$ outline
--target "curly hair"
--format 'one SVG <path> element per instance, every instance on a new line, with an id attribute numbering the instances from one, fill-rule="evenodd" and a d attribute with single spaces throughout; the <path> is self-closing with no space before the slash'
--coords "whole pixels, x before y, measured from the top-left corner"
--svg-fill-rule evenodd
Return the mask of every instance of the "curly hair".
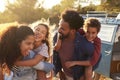
<path id="1" fill-rule="evenodd" d="M 83 27 L 84 19 L 83 20 L 82 16 L 79 15 L 79 13 L 73 10 L 68 10 L 64 11 L 61 15 L 61 17 L 66 23 L 67 21 L 71 29 L 73 29 L 77 30 L 82 27 Z"/>
<path id="2" fill-rule="evenodd" d="M 99 32 L 101 27 L 101 23 L 95 18 L 87 18 L 84 23 L 84 26 L 83 26 L 85 30 L 89 27 L 92 27 L 97 29 L 97 32 Z"/>
<path id="3" fill-rule="evenodd" d="M 25 40 L 27 36 L 32 35 L 34 35 L 34 33 L 31 28 L 27 26 L 21 25 L 20 27 L 16 26 L 11 26 L 1 35 L 0 46 L 0 60 L 1 64 L 6 63 L 9 68 L 10 69 L 11 69 L 17 59 L 22 56 L 19 44 L 24 40 Z"/>

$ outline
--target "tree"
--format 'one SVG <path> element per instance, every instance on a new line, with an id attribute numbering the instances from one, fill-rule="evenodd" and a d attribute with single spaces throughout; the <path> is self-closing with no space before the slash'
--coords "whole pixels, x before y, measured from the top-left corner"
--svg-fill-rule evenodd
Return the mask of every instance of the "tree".
<path id="1" fill-rule="evenodd" d="M 49 13 L 50 17 L 49 15 L 50 23 L 52 24 L 56 24 L 56 26 L 58 26 L 59 20 L 60 15 L 65 9 L 74 8 L 74 4 L 76 0 L 63 0 L 59 3 L 61 4 L 58 4 L 52 7 L 53 8 L 49 10 L 50 15 Z"/>
<path id="2" fill-rule="evenodd" d="M 120 7 L 119 3 L 120 5 L 120 0 L 107 0 L 106 2 L 101 4 L 101 5 L 98 6 L 96 10 L 100 11 L 103 10 L 101 11 L 106 11 L 110 14 L 117 13 L 115 12 L 120 12 L 120 8 L 118 7 Z"/>
<path id="3" fill-rule="evenodd" d="M 74 8 L 75 1 L 78 1 L 76 0 L 62 0 L 60 4 L 61 7 L 60 12 L 64 11 L 65 9 Z"/>
<path id="4" fill-rule="evenodd" d="M 0 13 L 0 23 L 13 22 L 17 20 L 19 18 L 17 16 L 12 14 L 11 12 L 5 11 L 2 13 Z"/>
<path id="5" fill-rule="evenodd" d="M 16 21 L 21 22 L 30 23 L 45 17 L 46 18 L 48 18 L 48 13 L 46 13 L 45 9 L 41 7 L 42 8 L 36 7 L 35 6 L 37 2 L 37 0 L 17 0 L 12 4 L 8 2 L 8 5 L 6 6 L 7 10 L 5 10 L 9 13 L 11 13 L 11 16 L 17 16 L 17 20 L 15 17 L 15 21 L 18 20 Z"/>

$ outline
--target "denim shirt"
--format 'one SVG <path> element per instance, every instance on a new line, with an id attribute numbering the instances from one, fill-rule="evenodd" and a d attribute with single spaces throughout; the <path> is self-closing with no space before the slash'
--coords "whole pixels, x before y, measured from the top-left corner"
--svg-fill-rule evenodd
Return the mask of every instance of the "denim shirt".
<path id="1" fill-rule="evenodd" d="M 92 58 L 94 50 L 94 47 L 93 43 L 89 42 L 85 37 L 81 35 L 77 32 L 76 34 L 75 43 L 74 53 L 73 57 L 73 61 L 81 61 L 90 60 Z M 71 68 L 73 72 L 73 76 L 74 80 L 79 80 L 82 75 L 84 74 L 85 70 L 85 66 L 80 66 L 76 65 L 78 66 L 74 66 Z"/>

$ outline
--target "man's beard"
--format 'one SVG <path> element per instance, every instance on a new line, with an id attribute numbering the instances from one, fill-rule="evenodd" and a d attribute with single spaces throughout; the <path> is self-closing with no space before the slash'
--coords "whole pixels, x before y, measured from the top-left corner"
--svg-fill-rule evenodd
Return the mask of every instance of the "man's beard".
<path id="1" fill-rule="evenodd" d="M 60 39 L 62 40 L 68 38 L 70 34 L 69 33 L 65 35 L 61 33 L 59 33 L 60 35 Z"/>

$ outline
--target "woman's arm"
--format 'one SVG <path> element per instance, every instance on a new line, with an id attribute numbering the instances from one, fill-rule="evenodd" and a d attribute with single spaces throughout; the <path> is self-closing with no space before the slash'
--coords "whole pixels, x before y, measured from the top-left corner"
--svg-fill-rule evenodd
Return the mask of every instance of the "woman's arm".
<path id="1" fill-rule="evenodd" d="M 37 54 L 35 57 L 29 60 L 21 61 L 16 61 L 15 65 L 20 66 L 33 66 L 37 65 L 40 61 L 44 59 L 44 58 L 46 58 L 41 55 Z"/>

